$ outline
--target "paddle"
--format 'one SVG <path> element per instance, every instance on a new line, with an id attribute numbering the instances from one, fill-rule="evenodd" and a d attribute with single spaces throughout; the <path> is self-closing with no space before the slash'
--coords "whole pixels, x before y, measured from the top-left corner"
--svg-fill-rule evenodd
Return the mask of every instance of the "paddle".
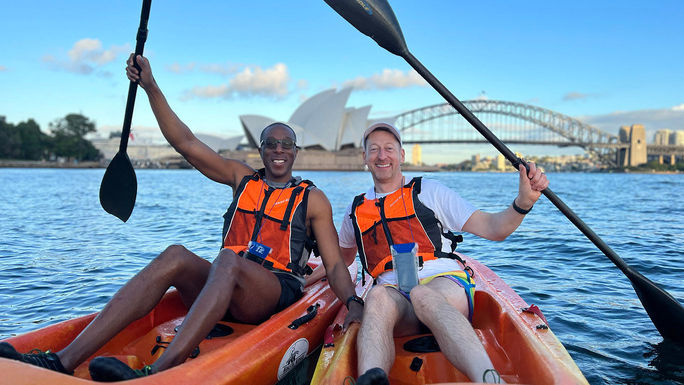
<path id="1" fill-rule="evenodd" d="M 381 47 L 394 54 L 403 58 L 477 130 L 517 168 L 521 163 L 527 167 L 526 163 L 518 157 L 501 141 L 409 52 L 399 25 L 391 7 L 386 0 L 324 0 L 327 4 L 357 29 L 377 42 Z M 606 244 L 563 202 L 548 187 L 542 193 L 588 238 L 627 276 L 652 321 L 662 337 L 684 345 L 684 307 L 668 293 L 628 265 Z"/>
<path id="2" fill-rule="evenodd" d="M 100 202 L 105 211 L 126 222 L 132 213 L 136 198 L 137 190 L 137 182 L 134 169 L 126 152 L 137 89 L 137 82 L 130 82 L 123 126 L 121 136 L 119 150 L 108 166 L 103 177 L 100 188 Z M 142 54 L 147 35 L 147 24 L 152 0 L 143 0 L 140 23 L 136 39 L 135 56 Z"/>

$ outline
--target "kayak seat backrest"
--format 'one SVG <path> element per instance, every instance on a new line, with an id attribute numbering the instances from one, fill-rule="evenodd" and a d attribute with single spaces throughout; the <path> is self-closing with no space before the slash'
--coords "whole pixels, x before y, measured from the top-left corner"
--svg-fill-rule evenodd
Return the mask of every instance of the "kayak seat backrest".
<path id="1" fill-rule="evenodd" d="M 406 351 L 414 353 L 426 353 L 439 352 L 440 349 L 436 340 L 433 335 L 427 335 L 412 339 L 404 343 L 403 348 Z"/>

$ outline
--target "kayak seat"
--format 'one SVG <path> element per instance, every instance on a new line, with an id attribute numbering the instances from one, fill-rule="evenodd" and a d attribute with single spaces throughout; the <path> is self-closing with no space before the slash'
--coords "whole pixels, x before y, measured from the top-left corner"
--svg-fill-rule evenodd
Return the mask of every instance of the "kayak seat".
<path id="1" fill-rule="evenodd" d="M 440 349 L 436 340 L 433 335 L 427 335 L 419 337 L 410 340 L 404 343 L 403 348 L 406 351 L 414 353 L 426 353 L 439 352 Z"/>

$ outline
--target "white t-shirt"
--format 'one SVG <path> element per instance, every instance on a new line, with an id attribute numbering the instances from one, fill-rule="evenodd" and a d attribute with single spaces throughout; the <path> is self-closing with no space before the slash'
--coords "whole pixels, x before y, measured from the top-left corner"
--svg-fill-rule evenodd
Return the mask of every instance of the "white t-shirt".
<path id="1" fill-rule="evenodd" d="M 463 226 L 477 209 L 453 190 L 439 182 L 423 178 L 421 182 L 421 191 L 418 195 L 419 200 L 426 206 L 434 212 L 436 217 L 444 227 L 443 231 L 461 231 Z M 419 279 L 446 271 L 455 270 L 461 270 L 460 265 L 453 259 L 440 258 L 435 260 L 426 261 L 419 273 Z M 351 211 L 351 204 L 347 207 L 339 235 L 339 243 L 342 248 L 356 248 L 353 225 L 350 217 Z M 378 276 L 378 283 L 395 283 L 396 279 L 392 270 Z M 376 199 L 390 194 L 375 193 L 375 188 L 371 187 L 366 193 L 366 199 Z M 451 241 L 442 236 L 442 251 L 451 253 Z"/>

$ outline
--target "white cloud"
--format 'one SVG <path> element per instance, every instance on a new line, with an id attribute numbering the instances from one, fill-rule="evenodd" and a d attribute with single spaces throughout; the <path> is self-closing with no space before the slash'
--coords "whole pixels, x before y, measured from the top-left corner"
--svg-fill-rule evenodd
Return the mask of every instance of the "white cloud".
<path id="1" fill-rule="evenodd" d="M 104 49 L 101 40 L 89 38 L 85 38 L 76 42 L 73 46 L 67 53 L 67 59 L 62 60 L 52 55 L 48 54 L 43 57 L 43 61 L 49 65 L 54 69 L 81 74 L 91 74 L 101 67 L 116 60 L 120 54 L 130 52 L 130 44 L 118 46 L 114 46 Z M 98 72 L 99 75 L 107 76 L 108 72 Z"/>
<path id="2" fill-rule="evenodd" d="M 589 98 L 592 95 L 578 92 L 568 92 L 563 96 L 562 100 L 565 101 L 570 101 L 581 100 Z"/>
<path id="3" fill-rule="evenodd" d="M 256 96 L 278 98 L 282 98 L 288 95 L 288 84 L 290 79 L 288 70 L 286 65 L 282 63 L 277 63 L 273 67 L 264 69 L 258 66 L 250 66 L 246 67 L 235 75 L 227 84 L 206 86 L 202 87 L 195 87 L 185 93 L 183 99 L 188 99 L 196 97 L 203 98 L 232 98 L 237 96 L 244 97 L 252 97 Z"/>
<path id="4" fill-rule="evenodd" d="M 87 39 L 82 39 L 76 42 L 70 51 L 68 51 L 68 55 L 72 62 L 80 61 L 89 56 L 93 53 L 98 51 L 102 51 L 102 43 L 97 39 L 93 39 L 85 38 Z"/>
<path id="5" fill-rule="evenodd" d="M 193 63 L 185 64 L 185 65 L 177 63 L 173 63 L 173 64 L 167 66 L 166 68 L 170 71 L 176 73 L 182 73 L 189 72 L 194 70 L 197 64 Z"/>
<path id="6" fill-rule="evenodd" d="M 282 63 L 277 63 L 272 68 L 263 70 L 259 67 L 250 68 L 246 68 L 235 76 L 230 82 L 230 88 L 240 94 L 253 95 L 260 95 L 265 96 L 274 95 L 282 97 L 288 94 L 287 85 L 289 78 L 289 74 L 286 65 Z"/>
<path id="7" fill-rule="evenodd" d="M 206 64 L 201 66 L 200 69 L 202 72 L 213 73 L 225 76 L 231 75 L 236 73 L 240 70 L 240 65 L 236 64 L 227 63 L 225 64 Z"/>
<path id="8" fill-rule="evenodd" d="M 482 93 L 478 95 L 475 99 L 475 100 L 479 100 L 484 101 L 489 100 L 489 98 L 483 90 Z"/>
<path id="9" fill-rule="evenodd" d="M 175 73 L 183 73 L 195 71 L 198 71 L 206 73 L 211 73 L 226 76 L 232 75 L 240 71 L 241 65 L 232 63 L 222 63 L 200 64 L 193 62 L 186 64 L 174 63 L 166 67 L 168 70 Z"/>
<path id="10" fill-rule="evenodd" d="M 190 91 L 186 92 L 185 97 L 188 99 L 193 97 L 206 98 L 227 97 L 229 90 L 228 85 L 221 85 L 215 86 L 193 87 Z"/>
<path id="11" fill-rule="evenodd" d="M 618 111 L 603 115 L 583 116 L 576 118 L 598 128 L 603 131 L 616 134 L 621 126 L 630 126 L 633 124 L 642 124 L 646 130 L 649 140 L 653 133 L 658 130 L 667 128 L 675 130 L 684 130 L 684 104 L 678 106 L 659 109 L 640 110 L 630 111 Z"/>
<path id="12" fill-rule="evenodd" d="M 428 85 L 425 80 L 414 70 L 409 70 L 405 72 L 397 69 L 384 69 L 381 73 L 373 75 L 369 77 L 358 77 L 343 83 L 343 87 L 353 87 L 358 90 L 384 90 L 398 88 L 406 88 L 416 86 L 424 87 Z"/>

